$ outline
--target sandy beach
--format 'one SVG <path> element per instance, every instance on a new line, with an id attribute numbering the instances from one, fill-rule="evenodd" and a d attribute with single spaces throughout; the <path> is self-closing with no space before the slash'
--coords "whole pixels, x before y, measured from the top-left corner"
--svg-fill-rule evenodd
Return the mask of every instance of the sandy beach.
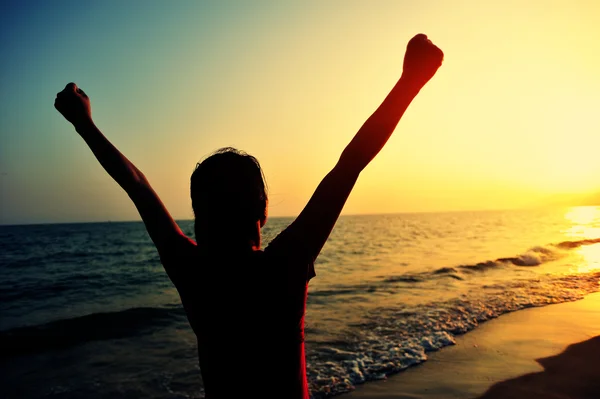
<path id="1" fill-rule="evenodd" d="M 600 293 L 594 293 L 579 301 L 528 309 L 508 314 L 482 324 L 475 330 L 457 338 L 457 345 L 429 354 L 429 361 L 379 382 L 373 382 L 360 386 L 353 392 L 343 396 L 349 398 L 388 398 L 392 399 L 413 398 L 600 398 L 600 322 Z"/>

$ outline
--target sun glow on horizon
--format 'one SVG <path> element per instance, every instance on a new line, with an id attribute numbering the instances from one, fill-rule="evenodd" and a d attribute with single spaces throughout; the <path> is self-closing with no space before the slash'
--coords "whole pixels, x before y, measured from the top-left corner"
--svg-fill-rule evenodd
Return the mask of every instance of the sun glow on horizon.
<path id="1" fill-rule="evenodd" d="M 224 2 L 209 6 L 203 2 L 149 2 L 147 6 L 117 2 L 62 4 L 15 5 L 7 8 L 1 28 L 7 39 L 3 51 L 0 129 L 0 224 L 20 223 L 138 219 L 137 212 L 121 189 L 109 178 L 70 127 L 52 107 L 53 97 L 68 81 L 76 81 L 91 97 L 94 118 L 107 137 L 143 171 L 175 219 L 192 217 L 188 180 L 197 161 L 220 147 L 233 146 L 258 157 L 264 169 L 272 200 L 271 216 L 297 216 L 346 145 L 400 77 L 406 43 L 415 33 L 424 32 L 446 53 L 443 66 L 412 103 L 385 148 L 363 172 L 342 213 L 355 214 L 501 209 L 549 205 L 560 197 L 562 204 L 576 205 L 595 194 L 600 205 L 600 134 L 600 23 L 600 2 L 550 0 L 543 2 L 508 0 L 501 2 L 466 1 L 457 3 L 440 0 L 425 3 L 316 1 L 298 3 Z"/>
<path id="2" fill-rule="evenodd" d="M 593 239 L 600 238 L 600 206 L 581 206 L 577 207 L 570 207 L 565 216 L 566 219 L 573 223 L 572 227 L 565 231 L 568 236 L 579 239 Z"/>
<path id="3" fill-rule="evenodd" d="M 600 206 L 581 206 L 569 208 L 565 215 L 565 219 L 571 222 L 572 226 L 563 232 L 569 237 L 573 237 L 574 241 L 587 240 L 596 240 L 600 239 Z M 575 253 L 582 259 L 572 263 L 571 272 L 584 273 L 595 271 L 600 269 L 600 243 L 594 243 L 590 245 L 582 245 L 576 248 Z"/>

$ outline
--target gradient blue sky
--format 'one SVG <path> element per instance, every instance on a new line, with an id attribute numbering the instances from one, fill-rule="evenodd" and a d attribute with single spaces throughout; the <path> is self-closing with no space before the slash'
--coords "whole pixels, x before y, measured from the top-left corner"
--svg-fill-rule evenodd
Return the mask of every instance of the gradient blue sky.
<path id="1" fill-rule="evenodd" d="M 598 190 L 600 110 L 600 3 L 589 1 L 336 1 L 270 2 L 262 1 L 136 1 L 6 1 L 0 13 L 0 224 L 140 219 L 128 198 L 104 172 L 80 138 L 53 108 L 54 95 L 72 80 L 90 94 L 95 122 L 112 142 L 144 172 L 176 219 L 191 219 L 188 179 L 197 161 L 219 147 L 236 146 L 260 158 L 270 187 L 271 215 L 297 215 L 320 180 L 334 164 L 346 144 L 400 76 L 405 43 L 416 33 L 426 33 L 447 53 L 443 67 L 408 110 L 393 139 L 361 177 L 345 209 L 344 213 L 365 213 L 506 208 L 528 205 L 557 194 L 584 194 Z"/>

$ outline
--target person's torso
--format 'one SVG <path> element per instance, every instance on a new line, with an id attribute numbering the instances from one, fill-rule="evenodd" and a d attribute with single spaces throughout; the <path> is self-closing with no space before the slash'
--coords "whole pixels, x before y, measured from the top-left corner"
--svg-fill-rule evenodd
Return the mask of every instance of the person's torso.
<path id="1" fill-rule="evenodd" d="M 258 394 L 264 398 L 307 398 L 304 346 L 304 320 L 307 286 L 306 281 L 299 281 L 286 270 L 294 265 L 279 264 L 279 259 L 261 251 L 257 251 L 245 257 L 234 260 L 213 256 L 205 256 L 197 250 L 195 256 L 189 260 L 191 270 L 179 284 L 178 289 L 190 323 L 197 337 L 199 360 L 207 399 L 242 397 L 251 393 Z"/>

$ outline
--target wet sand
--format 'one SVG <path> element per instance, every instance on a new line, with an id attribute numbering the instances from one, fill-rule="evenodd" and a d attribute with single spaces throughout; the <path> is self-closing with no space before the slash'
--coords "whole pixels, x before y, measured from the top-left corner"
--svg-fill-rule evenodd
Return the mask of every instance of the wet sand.
<path id="1" fill-rule="evenodd" d="M 380 382 L 373 382 L 358 386 L 355 391 L 341 397 L 367 399 L 432 398 L 536 398 L 600 399 L 600 293 L 594 293 L 579 301 L 528 309 L 508 314 L 482 324 L 475 330 L 457 338 L 457 345 L 429 354 L 429 360 L 421 365 L 409 369 Z"/>

